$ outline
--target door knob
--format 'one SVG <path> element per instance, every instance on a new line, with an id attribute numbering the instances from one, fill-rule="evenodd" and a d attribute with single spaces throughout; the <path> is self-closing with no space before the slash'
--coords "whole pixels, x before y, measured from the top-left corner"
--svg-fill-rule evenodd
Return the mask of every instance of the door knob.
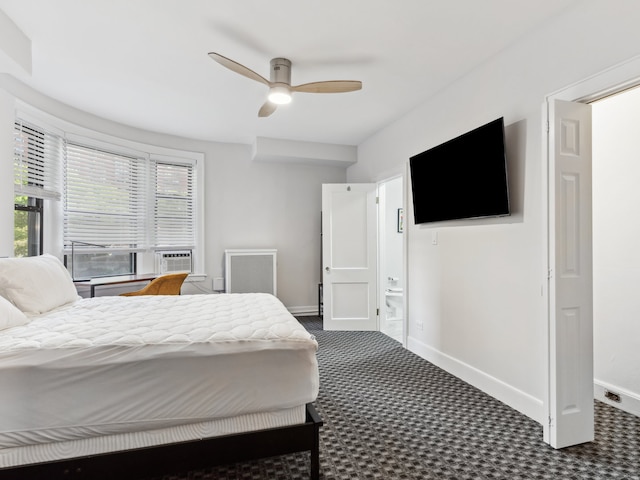
<path id="1" fill-rule="evenodd" d="M 328 272 L 330 272 L 330 268 L 327 266 L 326 268 L 325 266 L 325 271 Z"/>

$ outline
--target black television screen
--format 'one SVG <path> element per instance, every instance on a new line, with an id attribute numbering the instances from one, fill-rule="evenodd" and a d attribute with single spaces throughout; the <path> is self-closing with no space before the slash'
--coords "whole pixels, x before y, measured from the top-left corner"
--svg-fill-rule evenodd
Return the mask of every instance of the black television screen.
<path id="1" fill-rule="evenodd" d="M 413 201 L 414 220 L 416 224 L 468 218 L 477 218 L 509 215 L 510 211 L 504 135 L 504 118 L 499 118 L 449 141 L 409 158 Z"/>

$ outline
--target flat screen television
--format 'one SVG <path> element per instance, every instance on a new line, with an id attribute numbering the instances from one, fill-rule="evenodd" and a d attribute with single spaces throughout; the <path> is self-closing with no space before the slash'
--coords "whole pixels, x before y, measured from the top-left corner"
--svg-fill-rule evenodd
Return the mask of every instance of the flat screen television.
<path id="1" fill-rule="evenodd" d="M 410 158 L 410 166 L 414 219 L 417 224 L 459 219 L 505 216 L 510 214 L 509 196 L 504 133 L 504 120 L 502 117 Z"/>

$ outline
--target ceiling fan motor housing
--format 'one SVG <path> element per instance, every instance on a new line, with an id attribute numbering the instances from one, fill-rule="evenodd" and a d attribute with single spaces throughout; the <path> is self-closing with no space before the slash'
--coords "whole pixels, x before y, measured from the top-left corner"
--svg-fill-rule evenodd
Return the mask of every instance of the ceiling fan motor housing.
<path id="1" fill-rule="evenodd" d="M 270 61 L 271 69 L 271 74 L 270 79 L 272 83 L 282 83 L 290 86 L 291 82 L 291 61 L 285 58 L 275 58 Z"/>

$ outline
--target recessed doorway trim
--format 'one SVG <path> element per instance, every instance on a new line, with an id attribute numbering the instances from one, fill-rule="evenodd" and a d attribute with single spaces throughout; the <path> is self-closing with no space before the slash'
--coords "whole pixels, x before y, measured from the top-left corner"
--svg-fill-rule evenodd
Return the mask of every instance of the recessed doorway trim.
<path id="1" fill-rule="evenodd" d="M 551 381 L 559 372 L 551 371 L 558 363 L 552 355 L 562 356 L 562 352 L 552 348 L 552 303 L 548 279 L 555 259 L 551 258 L 552 250 L 550 243 L 550 211 L 556 208 L 550 190 L 554 186 L 549 184 L 550 172 L 555 166 L 552 154 L 549 149 L 550 141 L 549 130 L 551 106 L 557 100 L 562 100 L 583 103 L 588 103 L 636 86 L 640 84 L 640 56 L 636 56 L 624 62 L 548 95 L 543 106 L 542 123 L 542 130 L 543 134 L 542 147 L 543 157 L 547 159 L 542 162 L 543 171 L 542 178 L 543 223 L 542 228 L 545 264 L 542 274 L 547 281 L 543 283 L 543 296 L 547 307 L 546 311 L 547 319 L 545 323 L 547 343 L 547 371 L 546 392 L 543 398 L 545 417 L 548 421 L 543 422 L 543 434 L 545 442 L 551 443 L 552 437 L 558 437 L 557 432 L 552 432 L 552 428 L 557 428 L 557 424 L 552 425 L 551 406 L 556 399 L 550 397 L 556 394 L 551 387 Z M 594 352 L 583 353 L 592 357 Z"/>

